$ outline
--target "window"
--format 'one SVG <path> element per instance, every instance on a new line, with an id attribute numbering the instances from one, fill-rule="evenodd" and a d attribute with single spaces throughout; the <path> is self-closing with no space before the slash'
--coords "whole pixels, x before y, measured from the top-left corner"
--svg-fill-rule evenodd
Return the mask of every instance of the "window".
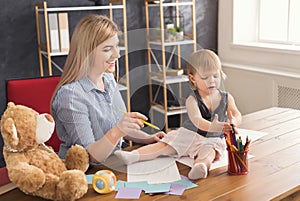
<path id="1" fill-rule="evenodd" d="M 300 45 L 300 27 L 298 24 L 300 20 L 300 0 L 260 0 L 259 7 L 259 15 L 258 19 L 259 23 L 258 40 L 261 42 L 266 42 L 287 44 L 296 45 Z"/>
<path id="2" fill-rule="evenodd" d="M 295 26 L 295 21 L 299 22 L 300 20 L 292 20 L 289 15 L 289 23 L 285 26 L 295 29 L 292 33 L 290 30 L 289 39 L 295 42 L 286 44 L 288 33 L 285 35 L 286 39 L 270 38 L 267 40 L 267 36 L 262 37 L 260 33 L 261 30 L 258 22 L 262 18 L 260 14 L 260 4 L 262 0 L 227 0 L 225 1 L 219 1 L 218 32 L 218 53 L 223 63 L 228 63 L 225 65 L 239 69 L 244 69 L 272 74 L 299 77 L 300 75 L 300 43 L 295 40 L 295 36 L 299 37 L 300 35 L 297 30 L 300 27 L 297 23 Z M 300 4 L 300 0 L 287 0 L 290 8 L 299 10 L 300 6 L 295 6 Z M 274 4 L 284 0 L 269 0 L 268 2 L 273 5 L 267 9 L 271 9 L 274 5 Z M 272 23 L 279 26 L 279 22 L 272 19 Z M 271 33 L 276 31 L 270 31 L 266 33 Z M 293 13 L 289 8 L 288 12 Z M 275 14 L 282 16 L 282 11 L 280 14 Z"/>
<path id="3" fill-rule="evenodd" d="M 283 49 L 300 49 L 300 27 L 298 24 L 300 20 L 300 0 L 242 0 L 244 1 L 234 0 L 233 15 L 234 28 L 233 43 L 236 44 L 248 44 L 256 46 L 262 46 Z"/>

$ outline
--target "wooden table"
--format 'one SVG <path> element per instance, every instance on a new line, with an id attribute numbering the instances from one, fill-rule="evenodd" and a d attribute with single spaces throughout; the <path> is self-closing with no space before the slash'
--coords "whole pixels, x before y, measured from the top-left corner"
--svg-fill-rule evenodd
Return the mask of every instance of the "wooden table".
<path id="1" fill-rule="evenodd" d="M 250 153 L 256 157 L 249 159 L 249 175 L 237 176 L 228 175 L 227 171 L 227 167 L 218 168 L 211 171 L 206 179 L 201 179 L 194 182 L 199 186 L 192 189 L 186 190 L 182 196 L 167 195 L 159 194 L 150 196 L 142 192 L 140 200 L 223 200 L 234 200 L 241 201 L 249 200 L 253 201 L 280 200 L 284 198 L 287 200 L 300 200 L 300 111 L 291 109 L 281 108 L 274 107 L 243 116 L 243 124 L 239 127 L 247 129 L 266 132 L 269 134 L 251 144 Z M 12 201 L 26 200 L 34 201 L 43 200 L 43 199 L 26 195 L 17 189 L 15 189 L 5 194 L 0 196 L 1 201 L 7 200 Z M 104 195 L 97 194 L 90 184 L 88 192 L 81 200 L 83 201 L 114 200 L 116 192 Z M 181 174 L 186 175 L 190 168 L 182 164 L 178 164 L 179 169 Z M 120 172 L 113 170 L 119 180 L 126 180 L 126 175 L 124 170 Z M 94 173 L 99 168 L 89 170 L 89 173 Z"/>

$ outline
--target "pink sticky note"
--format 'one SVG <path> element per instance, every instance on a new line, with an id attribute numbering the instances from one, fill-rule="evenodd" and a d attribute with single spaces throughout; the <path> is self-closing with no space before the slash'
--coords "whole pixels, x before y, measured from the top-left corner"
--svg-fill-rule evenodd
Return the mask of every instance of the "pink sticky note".
<path id="1" fill-rule="evenodd" d="M 179 195 L 182 195 L 184 191 L 186 188 L 186 186 L 179 184 L 173 184 L 175 183 L 171 184 L 170 191 L 165 194 Z"/>
<path id="2" fill-rule="evenodd" d="M 142 189 L 140 188 L 133 188 L 123 187 L 125 188 L 120 188 L 119 187 L 118 192 L 115 197 L 117 199 L 139 199 L 140 197 L 140 196 Z"/>

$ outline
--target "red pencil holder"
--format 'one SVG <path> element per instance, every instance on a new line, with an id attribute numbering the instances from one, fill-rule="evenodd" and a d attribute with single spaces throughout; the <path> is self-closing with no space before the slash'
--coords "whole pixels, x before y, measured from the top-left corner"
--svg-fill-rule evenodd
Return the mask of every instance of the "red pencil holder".
<path id="1" fill-rule="evenodd" d="M 248 174 L 249 171 L 248 166 L 248 150 L 246 151 L 237 151 L 235 150 L 233 151 L 227 148 L 228 154 L 228 173 L 234 175 L 243 175 Z"/>

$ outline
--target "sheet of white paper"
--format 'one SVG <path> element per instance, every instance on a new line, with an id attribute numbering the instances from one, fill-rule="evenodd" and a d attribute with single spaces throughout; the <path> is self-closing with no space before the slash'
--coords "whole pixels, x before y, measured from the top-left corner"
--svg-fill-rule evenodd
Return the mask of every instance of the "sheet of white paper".
<path id="1" fill-rule="evenodd" d="M 228 154 L 226 151 L 221 158 L 217 161 L 212 163 L 212 164 L 210 168 L 210 170 L 212 170 L 220 167 L 227 166 L 228 164 Z M 182 157 L 178 159 L 177 160 L 177 161 L 190 167 L 192 167 L 194 162 L 194 160 L 189 157 Z M 250 154 L 248 154 L 248 159 L 253 158 L 254 156 Z"/>
<path id="2" fill-rule="evenodd" d="M 150 184 L 154 184 L 172 182 L 176 181 L 181 179 L 176 163 L 174 158 L 168 157 L 160 157 L 153 160 L 139 162 L 128 165 L 127 170 L 127 181 L 130 182 L 146 181 Z"/>
<path id="3" fill-rule="evenodd" d="M 253 142 L 266 135 L 268 134 L 265 132 L 255 131 L 251 130 L 243 129 L 238 128 L 238 132 L 239 132 L 238 136 L 241 136 L 243 142 L 247 141 L 246 140 L 246 137 L 247 135 L 250 141 Z M 210 170 L 218 168 L 224 166 L 228 165 L 228 154 L 226 151 L 223 156 L 219 159 L 221 160 L 215 162 L 211 165 Z M 193 165 L 194 160 L 188 157 L 182 157 L 178 159 L 177 160 L 177 161 L 186 165 L 190 167 L 194 166 Z M 248 154 L 248 158 L 252 158 L 255 156 Z"/>
<path id="4" fill-rule="evenodd" d="M 245 129 L 237 128 L 239 134 L 236 136 L 241 136 L 243 142 L 247 141 L 246 140 L 246 136 L 248 136 L 249 140 L 251 140 L 251 142 L 253 142 L 261 138 L 266 135 L 268 134 L 265 132 L 251 130 Z"/>

